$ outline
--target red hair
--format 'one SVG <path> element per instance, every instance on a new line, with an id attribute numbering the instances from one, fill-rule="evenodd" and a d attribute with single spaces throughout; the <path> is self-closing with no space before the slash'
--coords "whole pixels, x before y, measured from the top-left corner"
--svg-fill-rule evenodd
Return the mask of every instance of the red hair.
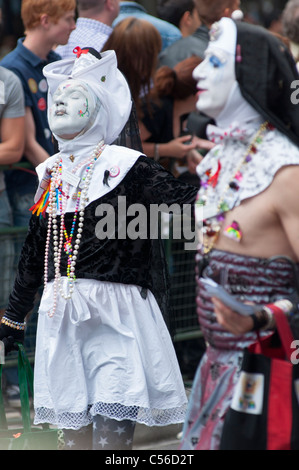
<path id="1" fill-rule="evenodd" d="M 23 0 L 21 8 L 21 16 L 24 26 L 25 30 L 29 30 L 34 28 L 39 25 L 41 16 L 44 14 L 48 15 L 55 24 L 65 13 L 76 9 L 76 0 Z"/>

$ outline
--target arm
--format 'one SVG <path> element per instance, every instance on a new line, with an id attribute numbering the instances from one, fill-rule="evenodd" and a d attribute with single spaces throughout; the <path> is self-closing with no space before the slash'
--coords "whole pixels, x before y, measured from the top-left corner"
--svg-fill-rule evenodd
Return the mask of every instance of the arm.
<path id="1" fill-rule="evenodd" d="M 197 149 L 201 149 L 210 150 L 214 145 L 213 143 L 207 140 L 201 139 L 197 137 L 192 137 L 192 135 L 187 135 L 175 138 L 166 143 L 156 143 L 148 142 L 148 140 L 151 136 L 151 134 L 142 122 L 139 122 L 139 126 L 141 139 L 144 152 L 148 157 L 153 158 L 157 158 L 157 150 L 156 145 L 158 145 L 158 157 L 166 157 L 182 159 L 186 157 L 191 150 Z M 191 143 L 186 143 L 190 141 L 192 139 Z"/>
<path id="2" fill-rule="evenodd" d="M 11 72 L 7 71 L 8 76 L 4 75 L 5 79 L 4 85 L 6 97 L 4 106 L 2 109 L 0 124 L 0 164 L 5 165 L 9 165 L 17 162 L 21 159 L 24 150 L 25 136 L 25 116 L 24 95 L 22 85 L 18 77 Z"/>
<path id="3" fill-rule="evenodd" d="M 32 112 L 30 107 L 26 107 L 25 122 L 25 129 L 26 135 L 25 146 L 25 150 L 24 152 L 27 158 L 32 164 L 35 168 L 39 164 L 46 160 L 49 156 L 49 155 L 40 144 L 36 141 L 36 131 L 35 124 Z"/>
<path id="4" fill-rule="evenodd" d="M 293 260 L 298 263 L 299 261 L 299 207 L 298 203 L 299 193 L 298 181 L 299 175 L 299 165 L 293 165 L 282 168 L 277 174 L 273 182 L 272 192 L 274 203 L 274 209 L 280 221 L 287 239 L 292 250 L 293 254 Z"/>
<path id="5" fill-rule="evenodd" d="M 23 154 L 24 149 L 25 135 L 25 121 L 24 117 L 20 117 L 16 118 L 1 118 L 0 129 L 1 140 L 0 147 L 0 165 L 9 165 L 18 162 L 21 158 Z"/>

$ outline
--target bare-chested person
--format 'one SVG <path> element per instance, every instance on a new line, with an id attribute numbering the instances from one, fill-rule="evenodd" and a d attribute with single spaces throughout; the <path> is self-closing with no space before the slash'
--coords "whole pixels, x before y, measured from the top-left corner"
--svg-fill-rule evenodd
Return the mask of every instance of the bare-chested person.
<path id="1" fill-rule="evenodd" d="M 256 339 L 255 329 L 268 329 L 274 326 L 273 317 L 265 315 L 263 307 L 282 299 L 293 299 L 298 281 L 295 273 L 299 263 L 299 108 L 292 96 L 298 75 L 295 65 L 286 47 L 276 38 L 262 28 L 242 23 L 235 23 L 230 19 L 225 18 L 211 27 L 210 40 L 205 59 L 193 72 L 198 84 L 198 110 L 213 118 L 216 124 L 207 128 L 208 137 L 217 144 L 206 156 L 197 168 L 201 181 L 196 207 L 201 243 L 197 257 L 198 277 L 197 309 L 200 325 L 207 344 L 206 352 L 201 361 L 195 377 L 182 439 L 182 449 L 218 449 L 225 414 L 230 404 L 244 348 Z M 201 277 L 213 279 L 239 300 L 261 306 L 261 310 L 252 316 L 243 316 L 231 310 L 215 298 L 211 299 L 204 287 Z M 298 313 L 293 312 L 293 318 L 298 318 Z"/>

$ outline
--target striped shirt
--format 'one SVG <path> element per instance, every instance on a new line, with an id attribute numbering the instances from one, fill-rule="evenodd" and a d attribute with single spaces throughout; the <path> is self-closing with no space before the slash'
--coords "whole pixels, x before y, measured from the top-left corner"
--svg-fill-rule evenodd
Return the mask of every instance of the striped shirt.
<path id="1" fill-rule="evenodd" d="M 55 50 L 56 53 L 60 55 L 64 59 L 76 57 L 74 56 L 73 49 L 78 46 L 82 48 L 85 47 L 92 47 L 100 52 L 104 44 L 110 35 L 113 28 L 99 21 L 93 19 L 85 18 L 78 18 L 76 24 L 76 29 L 70 34 L 69 40 L 67 44 L 62 46 L 58 46 Z"/>

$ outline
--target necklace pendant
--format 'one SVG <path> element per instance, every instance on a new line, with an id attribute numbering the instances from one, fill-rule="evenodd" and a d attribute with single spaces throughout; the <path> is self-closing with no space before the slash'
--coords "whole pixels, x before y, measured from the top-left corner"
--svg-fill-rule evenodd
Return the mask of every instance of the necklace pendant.
<path id="1" fill-rule="evenodd" d="M 224 231 L 224 235 L 232 240 L 239 242 L 241 241 L 242 237 L 242 232 L 238 223 L 239 222 L 233 221 L 231 225 L 227 226 Z"/>
<path id="2" fill-rule="evenodd" d="M 68 241 L 64 243 L 64 250 L 67 255 L 73 254 L 72 253 L 72 244 Z"/>
<path id="3" fill-rule="evenodd" d="M 74 155 L 71 155 L 69 158 L 71 161 L 73 163 L 75 159 Z"/>

